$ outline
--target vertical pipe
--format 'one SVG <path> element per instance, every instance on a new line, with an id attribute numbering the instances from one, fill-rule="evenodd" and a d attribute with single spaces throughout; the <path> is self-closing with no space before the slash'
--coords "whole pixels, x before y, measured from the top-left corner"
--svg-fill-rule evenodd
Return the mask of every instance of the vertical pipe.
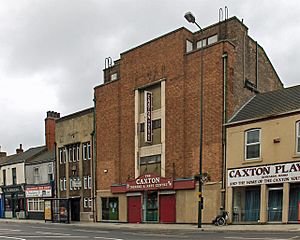
<path id="1" fill-rule="evenodd" d="M 256 40 L 256 88 L 258 91 L 258 44 Z"/>
<path id="2" fill-rule="evenodd" d="M 96 97 L 94 93 L 94 100 L 93 98 L 94 105 L 93 124 L 92 143 L 92 164 L 92 195 L 93 213 L 93 221 L 95 222 L 97 221 L 97 217 L 96 206 L 96 168 L 96 132 Z"/>
<path id="3" fill-rule="evenodd" d="M 227 121 L 227 70 L 228 54 L 226 53 L 224 53 L 222 57 L 223 59 L 223 105 L 222 124 L 222 151 L 223 155 L 222 168 L 222 200 L 221 198 L 223 208 L 225 209 L 225 198 L 226 178 L 226 129 L 225 124 Z"/>

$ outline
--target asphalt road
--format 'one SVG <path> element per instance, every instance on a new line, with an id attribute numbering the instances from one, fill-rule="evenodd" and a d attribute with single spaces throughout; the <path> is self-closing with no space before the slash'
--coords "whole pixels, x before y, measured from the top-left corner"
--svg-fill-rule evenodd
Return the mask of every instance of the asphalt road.
<path id="1" fill-rule="evenodd" d="M 162 239 L 179 240 L 185 239 L 190 240 L 198 239 L 203 240 L 211 239 L 234 240 L 238 239 L 245 240 L 300 240 L 300 232 L 248 232 L 244 231 L 240 232 L 211 232 L 205 231 L 175 230 L 157 230 L 148 229 L 150 230 L 132 229 L 111 229 L 95 227 L 89 227 L 73 226 L 65 224 L 41 224 L 19 223 L 0 223 L 0 240 L 4 239 L 19 240 L 33 240 L 40 239 L 38 240 L 61 239 L 65 240 L 72 239 L 76 240 L 87 239 L 118 240 L 158 240 Z"/>

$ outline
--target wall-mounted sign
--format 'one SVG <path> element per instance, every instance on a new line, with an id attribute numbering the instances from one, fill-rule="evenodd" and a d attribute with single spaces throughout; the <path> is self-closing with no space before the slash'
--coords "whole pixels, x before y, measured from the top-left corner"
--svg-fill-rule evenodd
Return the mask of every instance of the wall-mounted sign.
<path id="1" fill-rule="evenodd" d="M 251 185 L 270 184 L 288 182 L 300 182 L 300 162 L 290 162 L 292 163 L 287 163 L 272 165 L 264 165 L 246 168 L 230 169 L 227 173 L 228 180 L 227 182 L 229 187 L 244 186 Z"/>
<path id="2" fill-rule="evenodd" d="M 50 185 L 43 185 L 41 186 L 27 186 L 25 190 L 25 196 L 26 198 L 37 197 L 52 197 L 52 189 Z"/>
<path id="3" fill-rule="evenodd" d="M 173 179 L 171 178 L 162 178 L 159 176 L 152 174 L 145 174 L 147 175 L 140 176 L 140 177 L 133 180 L 129 180 L 126 185 L 126 191 L 135 191 L 154 190 L 169 189 L 173 189 Z"/>
<path id="4" fill-rule="evenodd" d="M 146 91 L 144 93 L 144 106 L 145 124 L 145 142 L 148 143 L 152 143 L 152 92 Z"/>
<path id="5" fill-rule="evenodd" d="M 4 186 L 0 187 L 2 188 L 3 193 L 22 193 L 24 190 L 24 186 L 22 185 L 14 185 L 12 186 Z"/>

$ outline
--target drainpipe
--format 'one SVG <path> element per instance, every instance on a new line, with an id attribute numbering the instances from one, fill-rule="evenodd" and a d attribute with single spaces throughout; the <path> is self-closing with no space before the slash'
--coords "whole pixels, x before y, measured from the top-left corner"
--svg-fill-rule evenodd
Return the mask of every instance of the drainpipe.
<path id="1" fill-rule="evenodd" d="M 93 143 L 91 147 L 92 147 L 92 151 L 93 155 L 92 160 L 92 188 L 91 192 L 92 197 L 93 209 L 93 222 L 95 222 L 97 221 L 96 202 L 96 97 L 94 94 L 94 100 L 93 98 L 94 106 L 93 123 L 92 142 Z"/>
<path id="2" fill-rule="evenodd" d="M 258 79 L 259 81 L 258 76 L 258 44 L 256 40 L 256 88 L 258 91 Z"/>
<path id="3" fill-rule="evenodd" d="M 226 187 L 226 129 L 225 124 L 227 121 L 227 69 L 228 55 L 226 52 L 222 55 L 223 63 L 223 105 L 222 124 L 222 151 L 223 155 L 222 168 L 222 198 L 221 203 L 223 207 L 223 209 L 225 209 L 226 197 L 225 199 Z"/>

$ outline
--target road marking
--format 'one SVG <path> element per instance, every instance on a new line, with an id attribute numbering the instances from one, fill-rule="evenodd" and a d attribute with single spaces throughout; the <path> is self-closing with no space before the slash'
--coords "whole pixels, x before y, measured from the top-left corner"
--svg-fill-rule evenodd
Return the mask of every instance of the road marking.
<path id="1" fill-rule="evenodd" d="M 76 229 L 72 231 L 82 232 L 91 233 L 109 233 L 109 231 L 98 231 L 84 230 L 77 229 L 76 231 Z"/>
<path id="2" fill-rule="evenodd" d="M 33 236 L 24 236 L 27 238 L 36 238 L 41 239 L 41 237 L 44 238 L 48 239 L 49 238 L 55 238 L 59 239 L 60 238 L 64 239 L 68 238 L 72 239 L 77 238 L 81 239 L 86 238 L 91 238 L 87 236 L 49 236 L 45 235 L 43 236 L 31 235 Z M 17 238 L 15 239 L 22 240 L 27 240 L 22 238 Z M 1 236 L 0 238 L 1 240 Z"/>
<path id="3" fill-rule="evenodd" d="M 257 237 L 239 237 L 234 236 L 230 237 L 223 237 L 226 239 L 238 239 L 243 240 L 241 239 L 250 240 L 287 240 L 291 238 L 286 239 L 288 238 L 282 238 L 284 239 L 280 238 L 275 238 L 263 237 L 265 238 L 259 237 L 261 238 Z"/>
<path id="4" fill-rule="evenodd" d="M 23 238 L 14 237 L 2 236 L 0 236 L 0 240 L 2 238 L 6 239 L 10 239 L 21 240 L 27 240 Z"/>
<path id="5" fill-rule="evenodd" d="M 93 237 L 96 239 L 100 239 L 113 240 L 123 240 L 125 239 L 116 238 L 102 237 Z"/>
<path id="6" fill-rule="evenodd" d="M 54 232 L 50 232 L 36 231 L 37 234 L 40 234 L 49 235 L 47 234 L 52 235 L 58 235 L 69 236 L 72 234 L 58 233 Z"/>
<path id="7" fill-rule="evenodd" d="M 6 229 L 0 228 L 0 231 L 10 231 L 15 232 L 19 232 L 22 230 L 10 229 Z"/>
<path id="8" fill-rule="evenodd" d="M 56 229 L 63 230 L 66 228 L 62 228 L 48 227 L 40 227 L 30 226 L 31 228 L 38 229 L 47 229 L 51 230 Z"/>

